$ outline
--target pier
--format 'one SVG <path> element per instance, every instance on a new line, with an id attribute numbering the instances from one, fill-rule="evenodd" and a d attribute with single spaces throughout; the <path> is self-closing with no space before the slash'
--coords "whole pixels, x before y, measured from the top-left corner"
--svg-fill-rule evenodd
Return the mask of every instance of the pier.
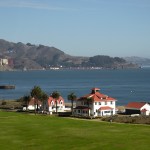
<path id="1" fill-rule="evenodd" d="M 15 89 L 15 85 L 0 85 L 0 89 Z"/>

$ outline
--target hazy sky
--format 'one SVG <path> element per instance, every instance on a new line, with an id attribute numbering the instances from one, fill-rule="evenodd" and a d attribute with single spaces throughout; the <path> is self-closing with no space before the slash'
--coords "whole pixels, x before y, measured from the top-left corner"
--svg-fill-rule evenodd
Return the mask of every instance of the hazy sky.
<path id="1" fill-rule="evenodd" d="M 3 39 L 14 42 L 21 42 L 25 43 L 29 42 L 33 44 L 41 44 L 55 47 L 60 49 L 66 53 L 77 56 L 85 56 L 104 55 L 124 57 L 125 56 L 139 56 L 146 57 L 150 58 L 150 0 L 0 0 L 0 38 Z"/>

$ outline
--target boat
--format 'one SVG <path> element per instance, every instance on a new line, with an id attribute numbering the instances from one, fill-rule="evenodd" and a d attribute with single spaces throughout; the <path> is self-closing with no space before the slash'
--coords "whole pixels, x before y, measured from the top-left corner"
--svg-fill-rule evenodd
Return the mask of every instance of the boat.
<path id="1" fill-rule="evenodd" d="M 0 89 L 15 89 L 15 85 L 0 85 Z"/>

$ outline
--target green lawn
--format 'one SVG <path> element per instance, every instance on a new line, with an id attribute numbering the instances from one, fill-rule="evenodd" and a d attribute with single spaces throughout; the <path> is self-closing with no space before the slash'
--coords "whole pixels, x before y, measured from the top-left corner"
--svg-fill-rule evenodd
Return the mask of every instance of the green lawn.
<path id="1" fill-rule="evenodd" d="M 0 149 L 3 150 L 63 150 L 69 150 L 67 149 L 74 150 L 150 150 L 150 126 L 142 125 L 120 124 L 94 121 L 90 120 L 80 120 L 65 118 L 37 115 L 33 115 L 9 112 L 0 112 Z"/>

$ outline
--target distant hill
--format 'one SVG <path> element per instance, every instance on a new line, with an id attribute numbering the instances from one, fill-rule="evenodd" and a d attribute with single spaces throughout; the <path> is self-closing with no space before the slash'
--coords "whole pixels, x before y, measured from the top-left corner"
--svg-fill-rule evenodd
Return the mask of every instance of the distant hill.
<path id="1" fill-rule="evenodd" d="M 140 66 L 150 66 L 150 59 L 148 58 L 138 57 L 132 56 L 134 57 L 125 57 L 124 59 L 128 62 L 132 63 L 137 64 Z"/>
<path id="2" fill-rule="evenodd" d="M 137 67 L 137 65 L 134 65 L 126 62 L 123 58 L 115 57 L 104 56 L 100 55 L 91 57 L 81 57 L 71 56 L 56 48 L 42 45 L 36 45 L 29 43 L 25 44 L 20 42 L 16 43 L 5 41 L 7 40 L 0 39 L 0 58 L 5 58 L 9 59 L 11 63 L 11 67 L 15 69 L 24 69 L 22 68 L 31 69 L 44 69 L 42 68 L 48 69 L 51 67 L 60 67 L 65 68 L 74 67 L 91 67 L 110 68 L 124 68 Z"/>

